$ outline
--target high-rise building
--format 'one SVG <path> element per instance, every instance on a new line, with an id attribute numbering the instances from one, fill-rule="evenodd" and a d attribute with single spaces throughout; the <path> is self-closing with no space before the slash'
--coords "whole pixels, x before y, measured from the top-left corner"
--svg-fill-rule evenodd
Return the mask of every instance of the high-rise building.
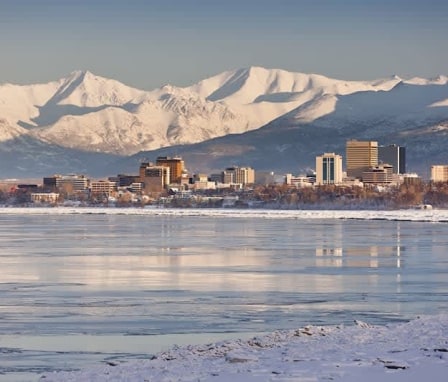
<path id="1" fill-rule="evenodd" d="M 448 180 L 448 165 L 432 165 L 431 168 L 431 181 L 436 182 L 447 182 Z"/>
<path id="2" fill-rule="evenodd" d="M 152 164 L 145 162 L 141 163 L 139 171 L 139 181 L 142 183 L 144 191 L 147 193 L 159 193 L 163 191 L 170 183 L 170 168 L 166 166 L 155 166 Z"/>
<path id="3" fill-rule="evenodd" d="M 179 157 L 158 157 L 156 160 L 156 166 L 162 166 L 169 167 L 170 171 L 170 177 L 169 184 L 182 184 L 182 175 L 184 171 L 184 161 Z"/>
<path id="4" fill-rule="evenodd" d="M 378 165 L 378 143 L 375 141 L 365 141 L 349 140 L 346 144 L 346 164 L 347 176 L 352 177 L 358 178 L 362 178 L 362 173 L 367 170 Z"/>
<path id="5" fill-rule="evenodd" d="M 224 183 L 243 184 L 241 185 L 253 184 L 255 181 L 255 172 L 253 168 L 247 167 L 241 167 L 233 166 L 235 167 L 230 167 L 225 170 L 222 175 L 223 181 Z"/>
<path id="6" fill-rule="evenodd" d="M 316 185 L 334 184 L 338 184 L 342 182 L 343 175 L 342 166 L 342 156 L 338 155 L 334 153 L 325 153 L 322 155 L 316 157 Z"/>
<path id="7" fill-rule="evenodd" d="M 405 147 L 401 147 L 397 145 L 390 145 L 386 146 L 378 146 L 378 163 L 390 164 L 393 168 L 393 174 L 406 174 L 406 151 Z"/>

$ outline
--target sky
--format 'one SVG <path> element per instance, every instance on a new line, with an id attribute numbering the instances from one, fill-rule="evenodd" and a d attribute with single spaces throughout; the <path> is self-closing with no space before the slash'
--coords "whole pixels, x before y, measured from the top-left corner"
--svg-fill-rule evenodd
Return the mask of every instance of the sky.
<path id="1" fill-rule="evenodd" d="M 252 66 L 282 69 L 295 72 L 316 73 L 339 79 L 368 80 L 397 75 L 402 77 L 419 76 L 428 78 L 448 74 L 448 0 L 195 0 L 0 0 L 0 83 L 30 84 L 46 82 L 64 77 L 75 70 L 89 70 L 97 75 L 118 80 L 130 86 L 150 90 L 168 83 L 177 86 L 188 86 L 200 80 L 228 70 Z"/>

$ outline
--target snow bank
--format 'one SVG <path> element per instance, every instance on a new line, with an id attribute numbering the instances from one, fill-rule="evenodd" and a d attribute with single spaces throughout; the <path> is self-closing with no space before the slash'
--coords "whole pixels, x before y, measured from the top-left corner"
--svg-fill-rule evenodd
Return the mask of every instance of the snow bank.
<path id="1" fill-rule="evenodd" d="M 419 318 L 407 323 L 390 326 L 373 326 L 356 320 L 353 326 L 330 326 L 326 327 L 310 326 L 295 330 L 281 331 L 247 340 L 226 341 L 204 345 L 177 347 L 145 360 L 134 361 L 119 365 L 111 364 L 75 372 L 63 372 L 44 375 L 41 380 L 48 382 L 65 381 L 200 381 L 325 381 L 329 380 L 342 381 L 405 381 L 409 382 L 426 380 L 433 381 L 446 381 L 448 370 L 448 314 Z"/>
<path id="2" fill-rule="evenodd" d="M 0 215 L 13 214 L 34 214 L 57 215 L 78 214 L 119 215 L 141 215 L 164 216 L 187 217 L 195 216 L 199 217 L 232 218 L 252 218 L 275 219 L 343 219 L 374 220 L 409 221 L 432 222 L 448 222 L 448 209 L 435 209 L 421 210 L 417 209 L 397 210 L 383 211 L 385 210 L 290 210 L 248 209 L 201 209 L 147 208 L 124 208 L 62 207 L 48 208 L 32 207 L 26 208 L 4 207 L 0 209 Z"/>

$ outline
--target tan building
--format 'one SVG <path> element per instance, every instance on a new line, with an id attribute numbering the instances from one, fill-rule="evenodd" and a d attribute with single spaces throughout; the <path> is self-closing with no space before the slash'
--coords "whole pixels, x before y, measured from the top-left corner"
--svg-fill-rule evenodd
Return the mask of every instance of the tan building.
<path id="1" fill-rule="evenodd" d="M 398 183 L 398 175 L 393 172 L 394 170 L 392 165 L 383 164 L 378 166 L 373 167 L 367 171 L 364 171 L 362 174 L 363 184 L 385 184 Z"/>
<path id="2" fill-rule="evenodd" d="M 375 141 L 365 141 L 349 140 L 346 144 L 346 168 L 348 177 L 362 178 L 362 173 L 378 165 L 378 143 Z"/>
<path id="3" fill-rule="evenodd" d="M 169 167 L 170 175 L 169 180 L 169 184 L 182 184 L 182 176 L 184 172 L 184 161 L 179 157 L 158 157 L 156 160 L 156 166 L 162 166 Z"/>
<path id="4" fill-rule="evenodd" d="M 93 194 L 98 194 L 110 196 L 111 195 L 117 191 L 117 183 L 113 181 L 107 181 L 102 180 L 98 181 L 91 181 L 90 187 L 92 195 Z"/>
<path id="5" fill-rule="evenodd" d="M 165 166 L 155 166 L 148 163 L 142 163 L 139 172 L 140 176 L 140 180 L 143 185 L 143 189 L 145 193 L 159 193 L 166 189 L 166 188 L 170 183 L 170 168 Z"/>
<path id="6" fill-rule="evenodd" d="M 223 173 L 223 183 L 234 184 L 239 184 L 244 185 L 253 184 L 255 181 L 255 172 L 253 168 L 247 167 L 238 167 L 234 166 L 236 167 L 231 167 L 226 169 Z"/>
<path id="7" fill-rule="evenodd" d="M 400 176 L 402 183 L 409 185 L 418 185 L 422 183 L 422 178 L 415 173 L 408 173 Z"/>
<path id="8" fill-rule="evenodd" d="M 448 165 L 432 165 L 431 168 L 431 181 L 436 182 L 447 182 L 448 180 Z"/>
<path id="9" fill-rule="evenodd" d="M 52 203 L 52 204 L 57 202 L 59 198 L 59 193 L 32 193 L 31 195 L 31 199 L 33 203 Z"/>
<path id="10" fill-rule="evenodd" d="M 343 179 L 342 162 L 342 156 L 338 155 L 334 153 L 325 153 L 321 156 L 316 156 L 316 185 L 335 184 L 341 184 Z"/>

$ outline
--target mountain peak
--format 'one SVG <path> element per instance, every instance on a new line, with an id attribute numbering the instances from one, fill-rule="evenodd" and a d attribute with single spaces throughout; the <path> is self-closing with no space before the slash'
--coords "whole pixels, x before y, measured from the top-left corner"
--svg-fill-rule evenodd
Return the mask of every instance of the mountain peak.
<path id="1" fill-rule="evenodd" d="M 64 80 L 68 80 L 72 81 L 77 80 L 83 80 L 87 74 L 87 73 L 91 73 L 87 70 L 74 70 L 67 76 L 62 79 Z"/>
<path id="2" fill-rule="evenodd" d="M 60 80 L 61 84 L 59 88 L 48 103 L 63 104 L 69 104 L 79 106 L 97 107 L 103 105 L 121 105 L 132 100 L 135 97 L 139 96 L 145 92 L 127 86 L 118 81 L 95 75 L 88 70 L 75 70 L 66 77 Z"/>
<path id="3" fill-rule="evenodd" d="M 75 70 L 62 79 L 46 84 L 0 87 L 0 170 L 10 171 L 1 155 L 10 156 L 11 145 L 8 141 L 22 137 L 37 142 L 35 158 L 39 158 L 43 142 L 59 147 L 95 152 L 111 152 L 126 155 L 142 150 L 150 150 L 177 145 L 183 145 L 229 135 L 224 142 L 235 140 L 238 146 L 259 147 L 260 159 L 254 166 L 271 166 L 273 161 L 265 150 L 272 142 L 279 146 L 294 144 L 294 154 L 314 146 L 313 156 L 322 146 L 319 138 L 303 142 L 302 126 L 312 126 L 312 137 L 338 137 L 340 145 L 345 137 L 342 133 L 346 126 L 350 135 L 356 129 L 359 140 L 366 137 L 380 139 L 390 131 L 395 139 L 413 146 L 416 135 L 402 135 L 402 131 L 424 126 L 427 121 L 442 123 L 448 119 L 447 103 L 448 93 L 447 77 L 442 75 L 432 79 L 402 80 L 396 75 L 376 80 L 359 81 L 339 80 L 317 74 L 310 74 L 253 66 L 223 72 L 185 88 L 167 85 L 149 92 L 129 87 L 115 80 L 98 76 L 87 70 Z M 338 134 L 326 134 L 333 127 L 338 130 Z M 55 167 L 59 166 L 58 159 L 51 156 Z M 329 147 L 336 150 L 334 142 L 328 142 Z M 40 162 L 40 171 L 48 167 Z M 414 82 L 423 86 L 406 86 Z M 273 148 L 272 155 L 277 154 L 277 148 Z M 17 164 L 9 162 L 12 169 Z M 259 134 L 255 130 L 263 127 Z M 295 162 L 299 158 L 290 156 Z M 23 150 L 29 150 L 24 143 Z"/>

